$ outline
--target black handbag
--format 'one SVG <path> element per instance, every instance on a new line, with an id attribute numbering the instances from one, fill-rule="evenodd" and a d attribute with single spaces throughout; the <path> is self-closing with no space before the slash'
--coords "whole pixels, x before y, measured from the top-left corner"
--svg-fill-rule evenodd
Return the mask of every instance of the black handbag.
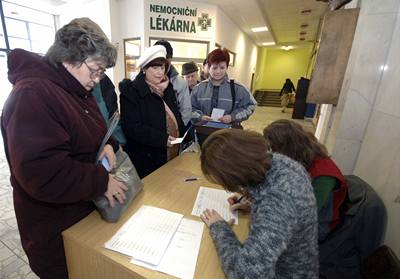
<path id="1" fill-rule="evenodd" d="M 93 201 L 102 218 L 103 219 L 108 222 L 117 222 L 121 215 L 132 202 L 134 199 L 143 188 L 143 183 L 139 177 L 136 170 L 127 153 L 123 151 L 121 147 L 116 153 L 117 165 L 110 173 L 115 179 L 123 183 L 128 189 L 125 193 L 126 199 L 123 203 L 115 202 L 114 207 L 110 207 L 108 200 L 104 195 L 97 198 Z M 113 132 L 119 121 L 119 115 L 116 111 L 111 119 L 109 128 L 105 137 L 104 138 L 97 155 L 97 162 L 99 162 L 99 155 Z"/>

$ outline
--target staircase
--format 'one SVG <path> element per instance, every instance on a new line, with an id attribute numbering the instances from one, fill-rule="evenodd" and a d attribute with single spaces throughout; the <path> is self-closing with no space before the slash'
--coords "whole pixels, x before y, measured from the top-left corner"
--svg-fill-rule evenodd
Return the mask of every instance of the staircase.
<path id="1" fill-rule="evenodd" d="M 258 106 L 281 107 L 280 92 L 279 90 L 259 89 L 261 90 L 257 90 L 254 94 L 254 98 L 255 98 L 258 104 Z M 288 108 L 292 108 L 294 104 L 290 104 L 289 103 Z"/>

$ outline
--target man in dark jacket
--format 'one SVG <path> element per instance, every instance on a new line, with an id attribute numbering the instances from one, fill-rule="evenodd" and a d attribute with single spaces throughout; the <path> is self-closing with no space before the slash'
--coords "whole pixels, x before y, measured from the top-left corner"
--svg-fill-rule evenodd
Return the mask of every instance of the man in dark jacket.
<path id="1" fill-rule="evenodd" d="M 193 61 L 185 63 L 182 66 L 182 75 L 188 84 L 190 93 L 195 85 L 199 83 L 198 67 L 197 66 Z"/>
<path id="2" fill-rule="evenodd" d="M 200 81 L 207 80 L 209 77 L 209 71 L 207 58 L 205 59 L 204 59 L 201 72 L 200 77 Z"/>
<path id="3" fill-rule="evenodd" d="M 171 63 L 173 56 L 173 49 L 171 45 L 168 41 L 164 40 L 160 40 L 155 43 L 155 45 L 161 45 L 165 47 L 167 53 L 166 57 L 170 65 L 167 75 L 171 82 L 176 93 L 176 97 L 178 102 L 179 111 L 180 111 L 183 122 L 187 129 L 190 123 L 192 107 L 191 106 L 191 100 L 189 92 L 189 88 L 186 82 L 179 74 L 175 67 Z"/>
<path id="4" fill-rule="evenodd" d="M 285 110 L 287 107 L 290 101 L 291 95 L 292 95 L 291 93 L 296 91 L 294 86 L 292 82 L 289 78 L 287 78 L 280 92 L 281 100 L 282 112 L 285 112 Z"/>

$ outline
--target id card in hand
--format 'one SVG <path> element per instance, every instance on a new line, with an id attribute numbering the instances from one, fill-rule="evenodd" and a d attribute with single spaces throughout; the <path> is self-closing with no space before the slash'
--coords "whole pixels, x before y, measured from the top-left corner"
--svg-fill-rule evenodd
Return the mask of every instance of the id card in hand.
<path id="1" fill-rule="evenodd" d="M 106 156 L 104 156 L 100 161 L 101 165 L 109 172 L 111 171 L 111 168 L 108 160 Z"/>

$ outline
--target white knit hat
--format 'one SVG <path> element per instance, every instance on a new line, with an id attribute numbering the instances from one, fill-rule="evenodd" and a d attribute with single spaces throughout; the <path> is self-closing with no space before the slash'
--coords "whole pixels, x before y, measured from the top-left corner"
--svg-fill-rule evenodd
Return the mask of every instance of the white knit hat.
<path id="1" fill-rule="evenodd" d="M 145 49 L 142 55 L 137 61 L 137 67 L 143 68 L 144 67 L 149 63 L 155 59 L 158 58 L 166 58 L 166 50 L 164 46 L 160 45 L 154 45 L 150 47 Z"/>

